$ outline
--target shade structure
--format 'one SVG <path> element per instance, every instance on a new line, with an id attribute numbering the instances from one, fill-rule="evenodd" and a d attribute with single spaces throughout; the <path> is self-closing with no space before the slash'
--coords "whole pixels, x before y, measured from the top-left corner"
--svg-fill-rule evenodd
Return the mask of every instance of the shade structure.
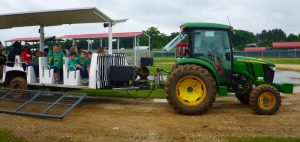
<path id="1" fill-rule="evenodd" d="M 83 34 L 69 35 L 65 35 L 57 38 L 60 39 L 93 39 L 102 38 L 106 38 L 108 37 L 108 33 L 102 33 L 98 34 Z M 139 36 L 145 33 L 141 32 L 124 32 L 122 33 L 112 33 L 112 35 L 114 38 L 121 37 L 134 37 Z"/>
<path id="2" fill-rule="evenodd" d="M 127 19 L 115 20 L 114 20 L 96 8 L 79 8 L 77 9 L 72 9 L 54 10 L 42 11 L 30 12 L 18 13 L 6 14 L 0 15 L 0 29 L 5 29 L 17 27 L 36 26 L 40 26 L 40 31 L 39 29 L 40 37 L 40 49 L 41 51 L 44 43 L 44 27 L 50 26 L 54 26 L 66 24 L 70 24 L 91 23 L 107 23 L 108 27 L 109 47 L 109 52 L 111 55 L 112 51 L 112 27 L 114 24 L 127 21 Z"/>
<path id="3" fill-rule="evenodd" d="M 115 23 L 122 22 L 125 20 L 114 20 L 112 19 L 96 8 L 80 8 L 78 9 L 68 9 L 60 10 L 40 11 L 34 12 L 18 13 L 6 14 L 0 15 L 0 29 L 5 29 L 17 27 L 34 26 L 54 26 L 66 24 L 92 23 L 100 23 L 104 22 Z"/>

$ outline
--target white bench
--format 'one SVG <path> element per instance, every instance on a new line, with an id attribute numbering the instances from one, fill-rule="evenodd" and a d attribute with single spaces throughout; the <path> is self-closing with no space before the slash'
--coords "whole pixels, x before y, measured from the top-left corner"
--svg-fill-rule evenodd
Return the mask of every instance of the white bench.
<path id="1" fill-rule="evenodd" d="M 39 60 L 39 69 L 40 83 L 45 84 L 54 84 L 55 82 L 54 73 L 54 69 L 50 69 L 50 66 L 48 66 L 47 61 L 47 57 L 40 57 Z"/>
<path id="2" fill-rule="evenodd" d="M 22 64 L 21 58 L 18 54 L 15 58 L 15 62 L 13 62 L 14 66 L 13 67 L 7 66 L 7 65 L 3 67 L 3 76 L 2 81 L 4 82 L 5 80 L 6 72 L 13 71 L 21 71 L 25 72 L 24 71 Z"/>
<path id="3" fill-rule="evenodd" d="M 63 72 L 63 77 L 64 79 L 63 83 L 64 85 L 75 86 L 80 86 L 81 84 L 81 80 L 80 71 L 75 69 L 77 71 L 69 71 L 69 68 L 68 63 L 70 59 L 65 57 L 64 56 Z"/>
<path id="4" fill-rule="evenodd" d="M 27 83 L 37 83 L 37 78 L 35 74 L 33 66 L 28 66 L 26 70 L 27 78 Z"/>

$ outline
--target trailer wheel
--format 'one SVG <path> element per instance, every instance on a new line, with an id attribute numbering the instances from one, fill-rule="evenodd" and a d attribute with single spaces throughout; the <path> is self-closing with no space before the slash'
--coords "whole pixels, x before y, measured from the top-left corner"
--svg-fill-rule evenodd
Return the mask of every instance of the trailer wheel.
<path id="1" fill-rule="evenodd" d="M 210 73 L 205 69 L 201 67 L 194 65 L 185 65 L 176 69 L 169 75 L 165 85 L 166 98 L 171 106 L 176 112 L 180 114 L 191 115 L 196 115 L 205 113 L 212 105 L 215 100 L 216 96 L 216 84 L 214 79 Z"/>
<path id="2" fill-rule="evenodd" d="M 27 82 L 25 78 L 21 77 L 16 77 L 12 79 L 9 84 L 9 87 L 15 89 L 28 89 Z"/>
<path id="3" fill-rule="evenodd" d="M 253 109 L 257 114 L 264 115 L 270 115 L 275 114 L 278 110 L 281 104 L 281 99 L 280 94 L 276 88 L 270 85 L 260 85 L 253 90 L 251 95 L 250 96 L 250 103 Z"/>

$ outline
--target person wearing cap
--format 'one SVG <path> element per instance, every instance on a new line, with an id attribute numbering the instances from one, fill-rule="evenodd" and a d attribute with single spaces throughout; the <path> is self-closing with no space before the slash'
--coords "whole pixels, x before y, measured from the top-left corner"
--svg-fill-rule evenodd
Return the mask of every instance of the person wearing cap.
<path id="1" fill-rule="evenodd" d="M 12 46 L 13 48 L 11 50 L 8 55 L 8 59 L 7 59 L 9 63 L 8 62 L 7 66 L 12 67 L 14 66 L 15 58 L 16 56 L 21 54 L 21 46 L 20 42 L 16 41 L 15 41 Z"/>

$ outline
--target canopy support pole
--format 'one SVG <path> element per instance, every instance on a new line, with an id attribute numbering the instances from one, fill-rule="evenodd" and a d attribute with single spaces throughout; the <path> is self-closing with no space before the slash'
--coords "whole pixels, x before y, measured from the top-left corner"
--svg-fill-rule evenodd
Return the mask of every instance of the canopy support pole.
<path id="1" fill-rule="evenodd" d="M 40 31 L 39 29 L 40 37 L 40 47 L 39 49 L 42 53 L 43 49 L 45 42 L 45 37 L 44 30 L 44 26 L 40 25 Z"/>
<path id="2" fill-rule="evenodd" d="M 108 43 L 109 42 L 108 46 L 109 50 L 108 53 L 111 54 L 112 54 L 112 23 L 109 23 L 109 37 L 108 41 L 109 39 Z"/>
<path id="3" fill-rule="evenodd" d="M 119 42 L 120 38 L 117 38 L 117 45 L 118 53 L 120 53 L 119 48 Z"/>
<path id="4" fill-rule="evenodd" d="M 135 60 L 135 67 L 137 64 L 137 55 L 136 42 L 137 40 L 135 35 L 134 40 L 134 48 L 133 46 L 134 51 L 134 55 L 135 57 L 134 56 Z"/>
<path id="5" fill-rule="evenodd" d="M 151 57 L 151 46 L 150 48 L 151 41 L 151 37 L 148 37 L 148 43 L 149 53 L 149 57 Z"/>

